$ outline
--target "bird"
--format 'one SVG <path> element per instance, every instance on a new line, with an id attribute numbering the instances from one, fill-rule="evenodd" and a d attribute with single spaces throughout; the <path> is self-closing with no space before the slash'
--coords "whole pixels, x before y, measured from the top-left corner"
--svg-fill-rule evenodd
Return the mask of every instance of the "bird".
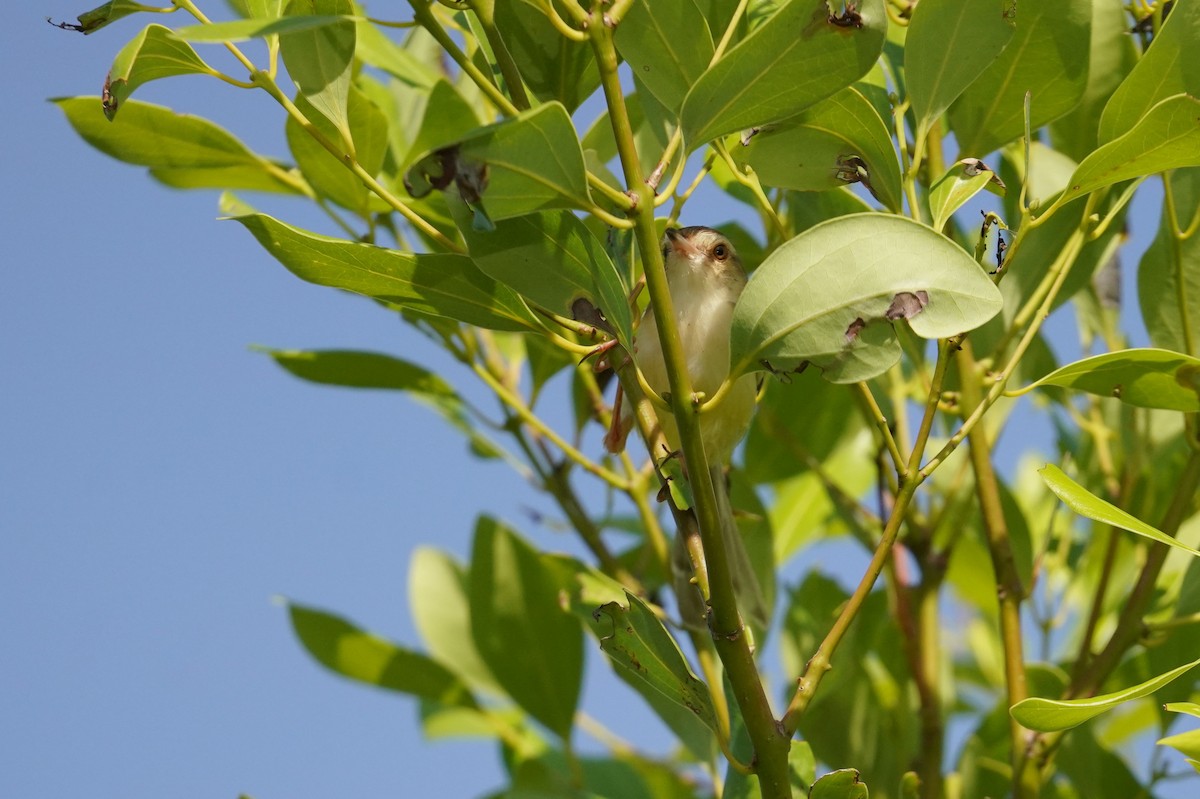
<path id="1" fill-rule="evenodd" d="M 729 377 L 731 328 L 734 308 L 748 280 L 735 248 L 726 236 L 711 227 L 693 226 L 676 229 L 668 227 L 661 242 L 667 282 L 688 373 L 694 392 L 712 398 Z M 741 611 L 763 629 L 771 614 L 734 519 L 725 472 L 736 447 L 748 431 L 756 406 L 759 382 L 754 374 L 739 376 L 718 404 L 699 416 L 700 433 L 717 502 L 722 537 Z M 671 391 L 653 308 L 647 308 L 640 322 L 631 356 L 651 389 L 661 397 Z M 699 628 L 707 614 L 690 579 L 693 564 L 681 537 L 677 535 L 672 558 L 677 593 L 684 622 Z M 609 452 L 621 452 L 634 422 L 634 410 L 621 400 L 621 390 L 618 386 L 612 424 L 604 442 Z M 660 426 L 671 452 L 678 452 L 681 443 L 673 413 L 655 408 Z"/>
<path id="2" fill-rule="evenodd" d="M 735 248 L 726 236 L 711 227 L 694 226 L 681 228 L 667 228 L 661 242 L 667 281 L 692 390 L 711 398 L 729 376 L 731 322 L 735 305 L 748 279 Z M 748 430 L 756 405 L 757 381 L 753 374 L 739 377 L 718 406 L 700 415 L 700 430 L 707 458 L 711 466 L 728 466 L 734 450 Z M 650 388 L 662 397 L 670 391 L 666 366 L 652 308 L 647 308 L 640 322 L 632 356 Z M 633 423 L 633 409 L 617 398 L 612 427 L 604 441 L 609 452 L 622 452 Z M 659 422 L 669 447 L 676 452 L 680 445 L 677 423 L 671 413 L 659 410 Z"/>

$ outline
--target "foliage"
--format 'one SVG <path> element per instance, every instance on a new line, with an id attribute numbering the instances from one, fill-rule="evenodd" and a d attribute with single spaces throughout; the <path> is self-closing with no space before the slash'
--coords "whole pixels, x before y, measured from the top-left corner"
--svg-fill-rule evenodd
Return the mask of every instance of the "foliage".
<path id="1" fill-rule="evenodd" d="M 300 279 L 364 295 L 441 346 L 493 392 L 502 420 L 494 424 L 445 378 L 397 357 L 374 353 L 269 351 L 282 368 L 313 383 L 408 392 L 464 433 L 476 457 L 504 457 L 556 502 L 589 560 L 545 552 L 511 526 L 481 515 L 468 564 L 430 548 L 415 557 L 410 586 L 423 648 L 392 644 L 322 611 L 293 604 L 290 618 L 303 647 L 335 673 L 417 698 L 430 734 L 487 734 L 502 748 L 510 779 L 503 797 L 925 797 L 1155 795 L 1172 774 L 1157 749 L 1149 769 L 1126 766 L 1133 742 L 1150 732 L 1200 766 L 1200 732 L 1175 722 L 1199 715 L 1192 672 L 1200 637 L 1197 493 L 1200 473 L 1200 2 L 939 0 L 412 0 L 402 19 L 378 19 L 353 0 L 236 0 L 236 18 L 215 22 L 192 0 L 157 8 L 120 0 L 83 13 L 75 29 L 87 34 L 157 14 L 117 54 L 102 97 L 57 99 L 70 124 L 93 146 L 175 188 L 223 188 L 222 211 Z M 767 379 L 760 412 L 730 479 L 734 517 L 700 443 L 698 420 L 727 394 L 693 395 L 657 242 L 685 213 L 726 232 L 754 272 L 733 313 L 731 380 L 755 371 Z M 659 760 L 616 743 L 601 757 L 576 751 L 584 663 L 604 659 L 679 740 L 675 755 Z M 260 155 L 215 123 L 133 98 L 145 83 L 183 75 L 206 75 L 277 102 L 288 158 Z M 1153 348 L 1132 348 L 1118 286 L 1128 204 L 1161 175 L 1161 227 L 1138 267 L 1138 299 Z M 612 420 L 596 361 L 614 365 L 652 459 L 600 454 L 596 433 Z M 648 398 L 631 359 L 644 285 L 668 365 L 670 395 Z M 1055 428 L 1056 464 L 998 469 L 995 446 L 1040 414 Z M 328 216 L 334 236 L 301 228 L 251 206 L 232 190 L 306 198 Z M 863 574 L 782 571 L 818 542 L 836 538 L 870 558 Z M 655 415 L 674 413 L 687 470 L 663 446 Z M 1064 303 L 1075 309 L 1077 341 L 1062 324 L 1050 342 L 1042 323 Z M 543 410 L 556 402 L 574 415 L 557 430 Z M 728 546 L 720 530 L 734 520 L 745 546 Z M 776 639 L 782 666 L 762 654 Z M 787 692 L 767 686 L 781 667 Z"/>

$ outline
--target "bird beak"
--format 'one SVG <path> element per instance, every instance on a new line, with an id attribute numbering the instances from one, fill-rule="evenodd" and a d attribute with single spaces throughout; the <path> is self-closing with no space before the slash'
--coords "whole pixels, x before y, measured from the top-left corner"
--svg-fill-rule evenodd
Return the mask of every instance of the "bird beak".
<path id="1" fill-rule="evenodd" d="M 670 247 L 673 253 L 686 259 L 689 259 L 701 252 L 696 247 L 675 228 L 666 228 L 664 237 L 665 241 Z"/>

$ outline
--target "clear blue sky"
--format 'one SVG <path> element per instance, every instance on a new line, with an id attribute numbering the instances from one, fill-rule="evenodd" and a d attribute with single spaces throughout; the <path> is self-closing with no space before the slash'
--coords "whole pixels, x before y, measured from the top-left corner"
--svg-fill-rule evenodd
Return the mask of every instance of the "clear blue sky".
<path id="1" fill-rule="evenodd" d="M 0 592 L 0 797 L 228 797 L 243 791 L 258 797 L 476 796 L 501 784 L 499 758 L 490 742 L 422 742 L 413 701 L 350 684 L 323 671 L 298 648 L 274 594 L 329 608 L 402 642 L 417 643 L 407 604 L 407 564 L 413 547 L 428 542 L 464 555 L 476 512 L 488 509 L 556 548 L 570 543 L 526 522 L 525 507 L 552 511 L 512 470 L 470 459 L 459 436 L 400 395 L 316 388 L 289 377 L 247 346 L 378 349 L 438 368 L 445 363 L 421 338 L 365 300 L 301 283 L 270 259 L 239 225 L 216 221 L 216 192 L 174 192 L 83 145 L 46 97 L 98 93 L 115 52 L 146 21 L 134 17 L 90 37 L 55 30 L 42 17 L 72 20 L 95 0 L 20 6 L 0 30 L 0 63 L 7 78 L 2 140 L 4 277 L 0 298 Z M 262 152 L 283 157 L 282 118 L 268 98 L 195 77 L 144 87 L 138 97 L 215 118 Z M 588 707 L 604 720 L 635 713 L 636 726 L 654 727 L 636 704 L 595 701 L 613 694 L 589 684 Z M 290 221 L 316 224 L 299 203 Z M 591 678 L 608 670 L 593 657 Z M 1149 234 L 1155 224 L 1141 219 L 1138 234 Z"/>

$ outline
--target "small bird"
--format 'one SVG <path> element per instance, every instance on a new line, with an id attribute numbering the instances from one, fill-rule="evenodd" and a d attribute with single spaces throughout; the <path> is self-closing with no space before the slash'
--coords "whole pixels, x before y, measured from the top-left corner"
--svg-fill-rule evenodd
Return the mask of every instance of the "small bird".
<path id="1" fill-rule="evenodd" d="M 689 375 L 694 391 L 712 397 L 729 375 L 731 321 L 734 307 L 748 279 L 732 243 L 718 231 L 701 225 L 679 229 L 668 228 L 661 242 L 668 284 Z M 734 449 L 747 432 L 755 407 L 757 388 L 755 375 L 744 375 L 736 383 L 716 408 L 699 416 L 701 433 L 709 464 L 722 467 L 728 465 Z M 667 372 L 654 315 L 649 307 L 643 315 L 635 345 L 634 359 L 650 387 L 661 396 L 670 391 Z M 604 445 L 611 452 L 621 452 L 633 424 L 633 410 L 618 397 L 616 412 Z M 679 447 L 678 428 L 671 413 L 659 411 L 660 424 L 669 446 L 676 451 Z"/>
<path id="2" fill-rule="evenodd" d="M 732 243 L 717 230 L 696 225 L 680 229 L 668 228 L 661 243 L 669 292 L 693 391 L 712 398 L 729 375 L 731 323 L 734 307 L 748 279 Z M 721 537 L 725 545 L 740 609 L 762 629 L 771 615 L 733 516 L 724 469 L 729 465 L 733 450 L 746 434 L 756 406 L 757 377 L 749 373 L 739 378 L 717 406 L 699 416 L 700 431 L 721 518 Z M 654 315 L 649 307 L 641 319 L 633 358 L 652 389 L 661 396 L 670 391 L 666 367 Z M 706 622 L 706 611 L 691 580 L 693 565 L 682 538 L 677 535 L 672 558 L 676 590 L 683 622 L 698 629 Z M 604 441 L 609 452 L 622 451 L 634 420 L 634 410 L 622 401 L 619 386 L 611 427 Z M 656 409 L 663 434 L 673 452 L 680 448 L 678 427 L 671 412 Z"/>

